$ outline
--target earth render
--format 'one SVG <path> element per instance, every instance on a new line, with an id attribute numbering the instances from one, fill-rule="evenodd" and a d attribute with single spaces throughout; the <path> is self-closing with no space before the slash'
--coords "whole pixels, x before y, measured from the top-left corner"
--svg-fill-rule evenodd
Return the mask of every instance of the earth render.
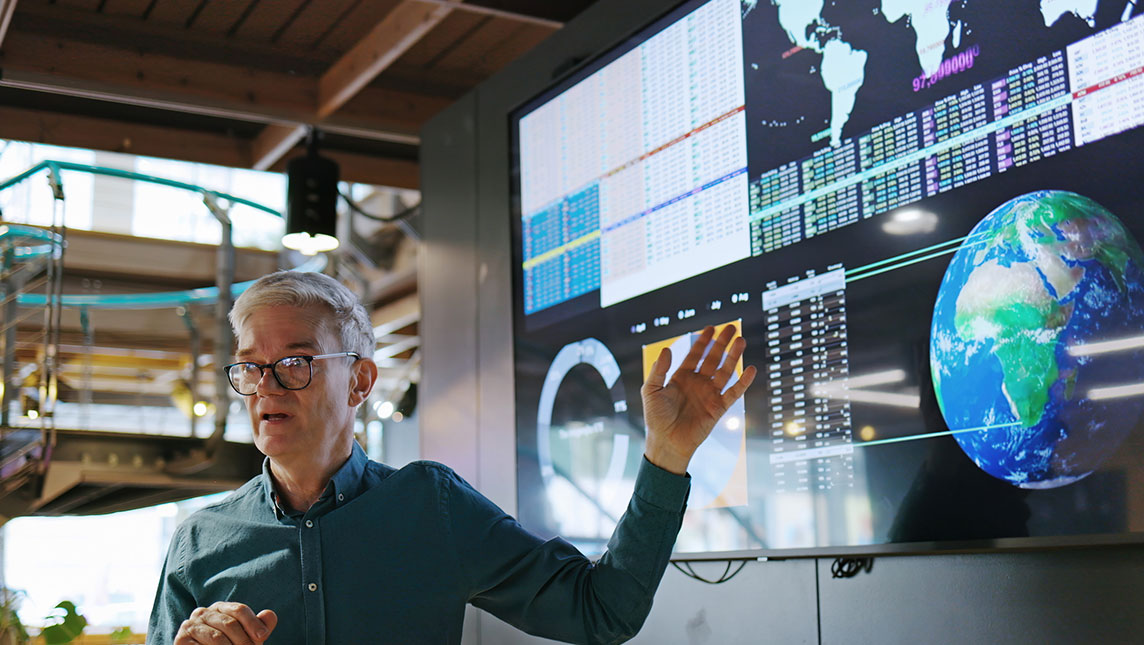
<path id="1" fill-rule="evenodd" d="M 930 357 L 933 384 L 944 419 L 964 453 L 986 473 L 1022 488 L 1038 489 L 1065 486 L 1086 477 L 1107 460 L 1144 417 L 1144 388 L 1134 387 L 1144 383 L 1144 252 L 1120 220 L 1094 200 L 1071 192 L 1048 190 L 1025 194 L 1005 202 L 980 221 L 955 253 L 941 284 L 932 319 Z"/>

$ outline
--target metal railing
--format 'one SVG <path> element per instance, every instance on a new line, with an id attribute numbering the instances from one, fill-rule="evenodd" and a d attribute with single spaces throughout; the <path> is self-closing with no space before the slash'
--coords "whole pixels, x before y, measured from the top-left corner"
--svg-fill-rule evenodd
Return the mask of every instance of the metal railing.
<path id="1" fill-rule="evenodd" d="M 199 334 L 187 312 L 193 304 L 214 304 L 215 313 L 215 364 L 221 365 L 228 361 L 233 338 L 227 317 L 232 301 L 254 282 L 235 282 L 230 210 L 238 204 L 280 217 L 281 213 L 256 201 L 184 182 L 120 169 L 60 161 L 44 161 L 7 180 L 0 181 L 0 194 L 46 171 L 53 196 L 51 225 L 44 227 L 0 223 L 0 253 L 2 257 L 0 340 L 3 344 L 2 412 L 0 438 L 14 438 L 0 456 L 0 498 L 23 484 L 30 474 L 46 475 L 55 441 L 55 407 L 59 391 L 59 340 L 61 311 L 66 308 L 80 309 L 85 339 L 93 339 L 87 328 L 89 309 L 172 309 L 189 327 L 193 372 L 197 376 Z M 124 294 L 63 294 L 61 290 L 66 245 L 64 173 L 82 173 L 156 184 L 196 193 L 222 227 L 214 287 L 167 292 Z M 215 427 L 200 449 L 167 465 L 167 471 L 177 475 L 197 472 L 211 465 L 214 453 L 223 442 L 230 399 L 224 375 L 219 370 L 214 389 Z M 31 330 L 38 344 L 35 364 L 17 362 L 17 326 L 26 334 Z M 34 404 L 28 411 L 39 423 L 39 436 L 31 437 L 27 424 L 17 428 L 11 413 L 22 401 Z M 294 270 L 320 271 L 325 268 L 326 258 L 318 255 Z M 27 322 L 42 315 L 43 325 L 32 331 Z M 22 380 L 35 376 L 39 382 L 27 387 Z M 190 379 L 193 401 L 198 379 Z M 26 446 L 16 446 L 16 439 L 29 439 Z M 18 468 L 5 468 L 5 464 L 19 464 Z M 195 435 L 193 414 L 190 435 Z"/>

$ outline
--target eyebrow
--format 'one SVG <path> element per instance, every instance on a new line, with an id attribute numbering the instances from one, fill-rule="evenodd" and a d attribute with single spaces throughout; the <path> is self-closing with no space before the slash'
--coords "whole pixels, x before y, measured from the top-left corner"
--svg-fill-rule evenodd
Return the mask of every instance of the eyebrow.
<path id="1" fill-rule="evenodd" d="M 309 350 L 317 352 L 318 348 L 316 342 L 310 341 L 302 341 L 288 344 L 286 347 L 287 350 Z M 247 348 L 239 350 L 235 356 L 238 358 L 245 358 L 255 354 L 255 350 Z"/>

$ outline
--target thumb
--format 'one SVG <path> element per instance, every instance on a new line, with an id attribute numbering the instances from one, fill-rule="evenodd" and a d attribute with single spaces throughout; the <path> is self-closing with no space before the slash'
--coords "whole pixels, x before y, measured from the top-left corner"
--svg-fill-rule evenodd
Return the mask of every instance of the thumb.
<path id="1" fill-rule="evenodd" d="M 277 624 L 278 620 L 276 613 L 269 609 L 264 609 L 255 616 L 260 619 L 266 627 L 267 634 L 272 633 Z"/>

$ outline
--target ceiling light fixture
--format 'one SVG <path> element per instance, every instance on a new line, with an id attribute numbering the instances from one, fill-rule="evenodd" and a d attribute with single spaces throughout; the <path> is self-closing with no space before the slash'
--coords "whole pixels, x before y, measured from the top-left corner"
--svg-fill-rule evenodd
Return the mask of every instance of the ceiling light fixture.
<path id="1" fill-rule="evenodd" d="M 336 207 L 338 195 L 339 168 L 337 163 L 318 154 L 319 131 L 311 127 L 308 138 L 306 155 L 291 160 L 287 165 L 288 180 L 285 233 L 282 239 L 283 246 L 311 256 L 321 252 L 333 251 L 340 243 L 336 237 L 337 221 Z"/>

